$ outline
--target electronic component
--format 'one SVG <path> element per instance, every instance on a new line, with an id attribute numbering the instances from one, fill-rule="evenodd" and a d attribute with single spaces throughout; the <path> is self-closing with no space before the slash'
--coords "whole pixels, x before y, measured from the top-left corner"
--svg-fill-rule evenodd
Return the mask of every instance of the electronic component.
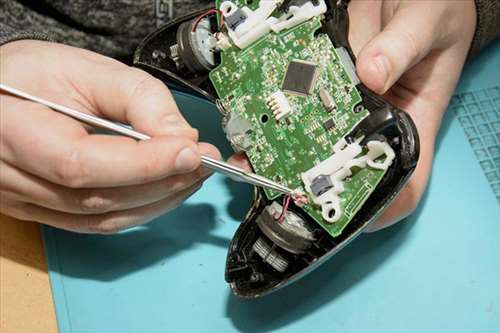
<path id="1" fill-rule="evenodd" d="M 245 22 L 246 18 L 247 20 L 247 16 L 245 13 L 242 9 L 239 8 L 234 11 L 229 13 L 225 17 L 225 21 L 226 25 L 230 30 L 234 30 L 240 25 Z"/>
<path id="2" fill-rule="evenodd" d="M 215 43 L 209 34 L 204 45 L 216 53 L 215 66 L 208 75 L 186 69 L 178 45 L 171 48 L 181 64 L 177 69 L 172 61 L 160 61 L 150 55 L 153 51 L 167 54 L 180 22 L 169 23 L 147 38 L 133 62 L 150 71 L 158 71 L 162 79 L 167 76 L 216 103 L 223 116 L 224 131 L 236 151 L 244 150 L 255 173 L 291 189 L 284 197 L 278 188 L 256 188 L 254 203 L 231 241 L 226 263 L 225 278 L 236 295 L 247 298 L 259 297 L 295 281 L 335 254 L 361 233 L 390 203 L 402 189 L 415 169 L 419 147 L 416 129 L 409 116 L 381 99 L 359 83 L 348 42 L 348 17 L 346 1 L 302 0 L 215 0 L 215 8 L 190 14 L 184 21 L 195 21 L 191 33 L 203 28 L 203 19 L 216 13 L 218 26 L 213 18 L 209 22 Z"/>
<path id="3" fill-rule="evenodd" d="M 274 244 L 272 245 L 262 237 L 257 239 L 252 248 L 262 259 L 265 262 L 275 269 L 276 271 L 281 272 L 285 272 L 288 266 L 288 262 L 274 249 Z"/>
<path id="4" fill-rule="evenodd" d="M 335 123 L 333 119 L 329 118 L 331 119 L 326 120 L 323 124 L 324 129 L 327 131 L 328 131 L 334 128 L 335 127 Z"/>
<path id="5" fill-rule="evenodd" d="M 178 69 L 182 69 L 184 66 L 193 73 L 203 73 L 208 71 L 215 67 L 215 58 L 214 51 L 217 41 L 211 32 L 211 26 L 210 19 L 206 18 L 198 22 L 195 21 L 191 21 L 181 24 L 177 32 L 177 43 L 170 48 L 170 57 L 176 64 Z M 195 31 L 193 31 L 193 25 L 197 23 Z"/>
<path id="6" fill-rule="evenodd" d="M 316 64 L 300 60 L 295 60 L 290 62 L 287 68 L 285 76 L 283 81 L 282 88 L 283 90 L 294 94 L 305 95 L 310 94 L 314 86 L 318 73 Z"/>
<path id="7" fill-rule="evenodd" d="M 225 51 L 229 49 L 232 45 L 230 40 L 228 36 L 224 33 L 220 32 L 216 32 L 214 35 L 214 36 L 216 39 L 216 50 L 221 51 Z"/>
<path id="8" fill-rule="evenodd" d="M 268 19 L 282 1 L 279 0 L 269 0 L 265 1 L 260 1 L 258 9 L 252 10 L 245 6 L 241 8 L 231 1 L 225 1 L 221 3 L 220 8 L 225 20 L 229 19 L 231 23 L 231 16 L 241 10 L 246 16 L 245 20 L 240 20 L 238 24 L 232 27 L 226 22 L 229 36 L 235 45 L 241 49 L 244 49 L 257 40 L 271 31 L 271 23 Z M 272 22 L 276 19 L 271 18 Z M 242 17 L 240 13 L 238 17 Z"/>
<path id="9" fill-rule="evenodd" d="M 327 8 L 325 1 L 323 0 L 308 1 L 301 6 L 291 6 L 288 10 L 288 12 L 280 17 L 271 16 L 274 11 L 283 3 L 283 0 L 267 0 L 265 1 L 260 1 L 258 7 L 253 10 L 246 6 L 240 7 L 231 1 L 225 1 L 221 3 L 220 8 L 226 22 L 225 24 L 228 29 L 229 36 L 235 45 L 241 49 L 245 49 L 260 38 L 272 31 L 276 33 L 292 28 L 314 17 L 318 17 L 326 12 Z"/>
<path id="10" fill-rule="evenodd" d="M 320 175 L 315 178 L 312 181 L 310 186 L 312 194 L 316 197 L 320 196 L 329 190 L 333 187 L 333 182 L 332 182 L 330 177 L 326 175 Z"/>
<path id="11" fill-rule="evenodd" d="M 336 104 L 333 98 L 327 90 L 323 88 L 321 88 L 319 93 L 320 99 L 323 105 L 328 112 L 331 112 L 335 110 L 336 106 Z"/>
<path id="12" fill-rule="evenodd" d="M 229 141 L 233 147 L 236 152 L 246 151 L 251 147 L 253 143 L 250 135 L 252 132 L 252 127 L 249 121 L 241 115 L 237 114 L 230 114 L 228 119 L 224 126 L 224 130 Z"/>
<path id="13" fill-rule="evenodd" d="M 266 102 L 273 114 L 276 120 L 280 120 L 284 117 L 288 116 L 291 113 L 292 109 L 289 102 L 287 98 L 282 91 L 277 91 L 267 98 Z"/>
<path id="14" fill-rule="evenodd" d="M 334 147 L 334 154 L 330 157 L 313 168 L 303 173 L 302 178 L 307 191 L 312 194 L 313 202 L 321 207 L 323 219 L 330 223 L 335 223 L 343 216 L 343 208 L 341 204 L 340 194 L 345 190 L 344 180 L 352 175 L 352 168 L 370 168 L 380 170 L 387 170 L 395 158 L 395 154 L 392 148 L 385 142 L 375 141 L 371 141 L 367 143 L 368 152 L 360 157 L 358 157 L 362 152 L 362 148 L 359 144 L 361 140 L 349 144 L 342 138 Z M 330 181 L 325 181 L 324 177 L 329 177 Z M 379 160 L 385 156 L 383 161 Z M 328 183 L 332 185 L 324 186 Z M 329 187 L 325 192 L 326 187 Z"/>
<path id="15" fill-rule="evenodd" d="M 255 172 L 273 180 L 278 174 L 290 188 L 303 189 L 310 195 L 302 179 L 302 174 L 329 158 L 333 153 L 331 147 L 351 132 L 370 113 L 365 108 L 357 113 L 351 111 L 363 101 L 359 90 L 354 86 L 342 65 L 338 52 L 327 35 L 320 33 L 321 21 L 318 16 L 290 30 L 275 34 L 271 31 L 257 42 L 251 44 L 244 50 L 233 47 L 221 53 L 221 64 L 210 73 L 210 79 L 220 99 L 224 100 L 224 107 L 228 120 L 231 114 L 241 115 L 251 123 L 253 146 L 245 151 Z M 338 195 L 347 204 L 341 217 L 334 223 L 324 220 L 321 206 L 312 200 L 302 205 L 303 211 L 332 236 L 339 236 L 386 173 L 382 170 L 369 168 L 351 175 L 352 181 L 344 182 L 345 190 Z M 267 199 L 274 200 L 280 197 L 280 193 L 264 189 Z M 315 101 L 314 92 L 323 97 L 328 108 Z M 262 2 L 254 2 L 249 6 L 254 12 L 262 6 Z M 247 3 L 243 0 L 234 0 L 237 8 L 244 8 Z M 233 143 L 240 136 L 231 137 L 233 145 L 237 150 L 242 149 Z M 233 80 L 236 76 L 246 78 L 239 81 Z M 238 31 L 250 18 L 239 26 Z M 269 121 L 271 117 L 275 119 L 280 121 Z M 334 179 L 324 179 L 333 183 Z M 326 171 L 325 176 L 331 175 Z M 226 1 L 220 3 L 221 7 Z"/>
<path id="16" fill-rule="evenodd" d="M 296 214 L 288 210 L 284 211 L 282 206 L 278 202 L 274 202 L 265 208 L 261 215 L 256 220 L 259 227 L 264 234 L 277 245 L 281 248 L 289 252 L 296 254 L 303 253 L 311 246 L 311 242 L 315 239 L 314 235 L 310 228 L 304 220 Z M 283 214 L 281 222 L 279 221 L 279 217 Z"/>

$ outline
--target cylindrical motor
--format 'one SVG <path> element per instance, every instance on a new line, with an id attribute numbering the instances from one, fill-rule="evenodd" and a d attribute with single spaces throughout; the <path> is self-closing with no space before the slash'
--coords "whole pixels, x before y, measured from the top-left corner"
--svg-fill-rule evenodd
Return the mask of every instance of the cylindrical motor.
<path id="1" fill-rule="evenodd" d="M 205 73 L 216 67 L 215 51 L 216 41 L 211 29 L 211 21 L 208 17 L 198 22 L 195 20 L 181 24 L 177 32 L 177 44 L 174 48 L 172 55 L 178 66 L 184 65 L 188 70 L 195 74 Z"/>
<path id="2" fill-rule="evenodd" d="M 315 239 L 313 231 L 300 216 L 291 211 L 282 212 L 283 208 L 278 202 L 274 201 L 273 203 L 265 208 L 261 215 L 257 217 L 256 222 L 261 231 L 275 244 L 279 247 L 293 254 L 305 253 Z M 282 222 L 278 221 L 276 217 L 282 214 L 284 214 Z"/>

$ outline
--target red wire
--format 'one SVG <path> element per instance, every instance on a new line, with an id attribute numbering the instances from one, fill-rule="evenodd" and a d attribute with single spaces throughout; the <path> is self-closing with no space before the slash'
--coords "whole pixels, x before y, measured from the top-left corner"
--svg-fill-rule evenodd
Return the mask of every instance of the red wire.
<path id="1" fill-rule="evenodd" d="M 215 14 L 220 14 L 221 26 L 222 27 L 224 23 L 224 17 L 222 11 L 221 11 L 218 9 L 212 9 L 208 11 L 199 16 L 193 24 L 192 32 L 195 32 L 201 20 L 207 16 Z"/>
<path id="2" fill-rule="evenodd" d="M 278 219 L 279 224 L 280 223 L 283 223 L 285 217 L 291 200 L 291 197 L 289 196 L 285 196 L 283 200 L 283 206 L 281 214 Z"/>

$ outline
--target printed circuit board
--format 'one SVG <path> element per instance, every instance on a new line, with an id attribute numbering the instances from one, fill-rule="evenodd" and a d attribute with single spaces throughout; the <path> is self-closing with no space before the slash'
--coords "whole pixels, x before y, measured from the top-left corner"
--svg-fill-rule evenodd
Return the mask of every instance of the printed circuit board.
<path id="1" fill-rule="evenodd" d="M 327 35 L 319 32 L 321 27 L 321 17 L 315 17 L 310 20 L 278 33 L 271 32 L 242 50 L 234 45 L 221 52 L 221 64 L 210 73 L 210 78 L 216 90 L 222 105 L 230 117 L 241 119 L 251 129 L 247 132 L 245 151 L 256 173 L 274 180 L 294 189 L 305 189 L 301 175 L 332 155 L 334 145 L 343 138 L 361 121 L 370 114 L 361 104 L 362 99 L 356 85 L 356 78 L 346 65 L 345 56 L 349 57 L 344 49 L 336 49 Z M 344 180 L 345 189 L 340 195 L 343 214 L 334 224 L 323 220 L 320 207 L 311 202 L 302 208 L 333 237 L 338 236 L 366 201 L 387 171 L 368 168 L 352 168 L 352 175 Z M 232 1 L 242 7 L 257 8 L 258 1 L 247 4 L 245 0 Z M 280 194 L 269 190 L 264 190 L 267 199 L 279 199 Z"/>

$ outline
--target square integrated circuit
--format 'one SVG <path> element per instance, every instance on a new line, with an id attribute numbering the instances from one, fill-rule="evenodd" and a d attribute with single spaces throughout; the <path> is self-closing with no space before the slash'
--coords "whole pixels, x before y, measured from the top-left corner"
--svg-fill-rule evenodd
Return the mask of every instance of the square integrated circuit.
<path id="1" fill-rule="evenodd" d="M 284 91 L 294 94 L 303 95 L 307 95 L 311 93 L 318 75 L 317 65 L 313 63 L 301 60 L 294 60 L 289 63 L 283 82 L 282 87 Z"/>

